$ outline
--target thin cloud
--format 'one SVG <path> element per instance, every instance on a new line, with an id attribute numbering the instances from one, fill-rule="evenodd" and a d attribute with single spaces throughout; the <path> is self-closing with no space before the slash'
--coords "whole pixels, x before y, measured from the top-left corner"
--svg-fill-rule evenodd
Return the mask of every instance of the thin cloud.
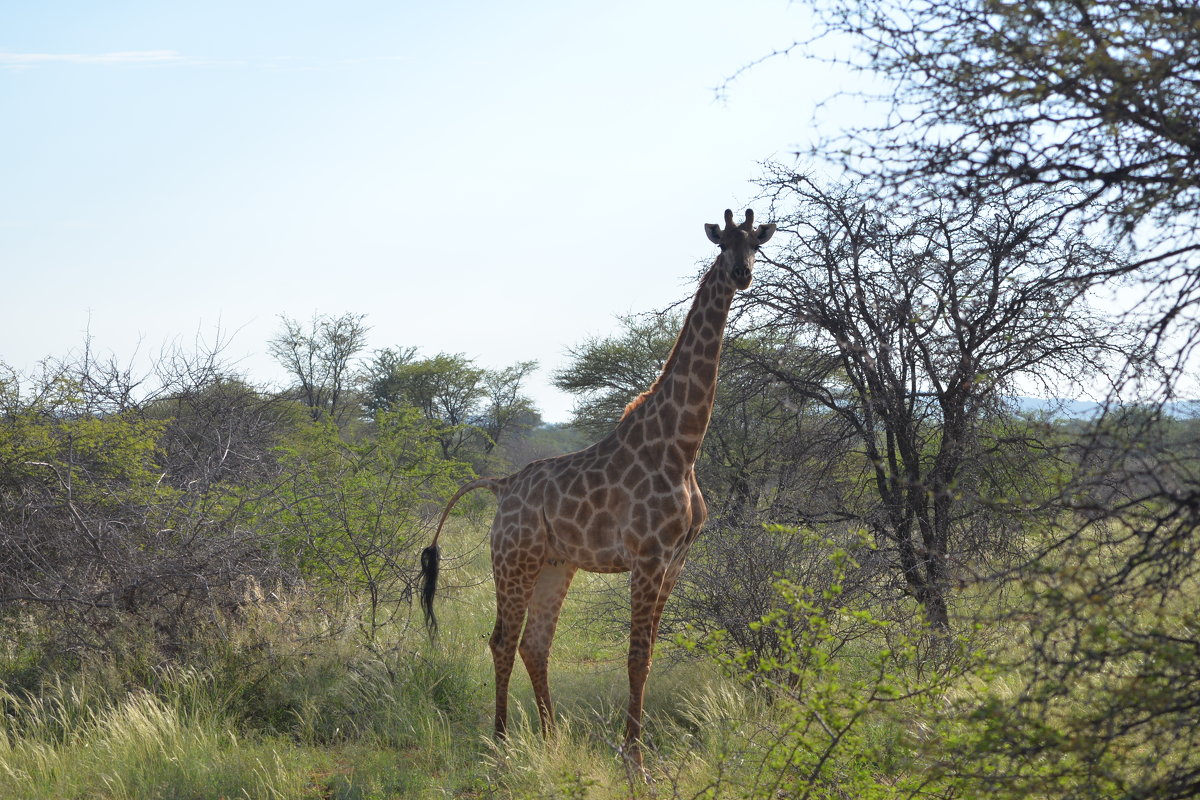
<path id="1" fill-rule="evenodd" d="M 124 51 L 105 53 L 13 53 L 0 51 L 0 66 L 22 68 L 27 68 L 54 63 L 115 65 L 132 64 L 154 64 L 184 61 L 184 57 L 174 50 L 145 50 L 143 51 Z"/>

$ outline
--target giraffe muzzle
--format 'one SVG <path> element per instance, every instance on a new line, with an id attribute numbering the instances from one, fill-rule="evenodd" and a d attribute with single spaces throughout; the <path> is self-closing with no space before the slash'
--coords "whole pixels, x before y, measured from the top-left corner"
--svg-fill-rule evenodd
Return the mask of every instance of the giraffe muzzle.
<path id="1" fill-rule="evenodd" d="M 745 288 L 750 284 L 751 278 L 751 270 L 743 266 L 739 266 L 734 269 L 732 273 L 733 278 L 740 288 Z"/>

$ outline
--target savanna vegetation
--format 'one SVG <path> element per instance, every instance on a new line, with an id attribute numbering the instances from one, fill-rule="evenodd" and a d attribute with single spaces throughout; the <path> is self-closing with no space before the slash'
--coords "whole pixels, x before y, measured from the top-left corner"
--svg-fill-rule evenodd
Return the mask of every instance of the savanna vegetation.
<path id="1" fill-rule="evenodd" d="M 1193 3 L 1138 0 L 809 1 L 821 28 L 791 50 L 817 58 L 825 42 L 882 90 L 880 123 L 819 141 L 804 161 L 765 168 L 757 210 L 780 227 L 731 317 L 714 417 L 697 467 L 712 513 L 666 612 L 647 700 L 647 783 L 617 755 L 623 722 L 628 593 L 621 576 L 579 576 L 567 603 L 551 663 L 560 728 L 543 742 L 527 682 L 514 681 L 517 721 L 507 742 L 491 741 L 491 590 L 486 543 L 488 498 L 464 500 L 449 524 L 440 638 L 430 642 L 413 610 L 417 556 L 446 497 L 471 474 L 494 474 L 592 442 L 657 375 L 681 322 L 672 309 L 623 318 L 616 334 L 574 344 L 554 381 L 578 399 L 571 426 L 545 426 L 523 387 L 535 364 L 484 366 L 458 354 L 425 355 L 407 343 L 372 350 L 364 316 L 285 318 L 265 348 L 290 374 L 288 387 L 263 387 L 212 352 L 175 352 L 138 377 L 86 346 L 29 374 L 0 373 L 0 797 L 57 798 L 671 797 L 1187 798 L 1200 792 L 1200 438 L 1194 348 L 1200 341 L 1197 188 L 1200 183 L 1200 14 Z M 1024 396 L 1089 399 L 1088 407 L 1027 403 Z"/>

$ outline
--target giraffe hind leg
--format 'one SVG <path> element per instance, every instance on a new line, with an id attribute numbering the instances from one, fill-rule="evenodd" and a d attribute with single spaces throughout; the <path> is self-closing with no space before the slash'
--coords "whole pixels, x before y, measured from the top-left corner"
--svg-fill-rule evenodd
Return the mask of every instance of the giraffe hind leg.
<path id="1" fill-rule="evenodd" d="M 531 598 L 541 567 L 544 544 L 535 534 L 537 528 L 519 515 L 500 514 L 492 527 L 492 562 L 496 593 L 497 611 L 496 622 L 489 643 L 494 662 L 496 702 L 495 717 L 495 733 L 498 738 L 506 736 L 508 719 L 508 689 L 515 658 Z"/>
<path id="2" fill-rule="evenodd" d="M 497 613 L 495 625 L 489 641 L 495 672 L 495 711 L 494 730 L 497 738 L 504 738 L 507 732 L 508 710 L 508 688 L 516 653 L 534 580 L 523 576 L 503 577 L 501 571 L 496 571 Z"/>
<path id="3" fill-rule="evenodd" d="M 542 569 L 534 586 L 528 612 L 528 616 L 519 649 L 523 661 L 529 674 L 534 691 L 543 735 L 548 736 L 553 728 L 553 710 L 548 681 L 548 667 L 549 655 L 558 619 L 567 591 L 576 571 L 576 567 L 562 564 L 546 564 Z"/>

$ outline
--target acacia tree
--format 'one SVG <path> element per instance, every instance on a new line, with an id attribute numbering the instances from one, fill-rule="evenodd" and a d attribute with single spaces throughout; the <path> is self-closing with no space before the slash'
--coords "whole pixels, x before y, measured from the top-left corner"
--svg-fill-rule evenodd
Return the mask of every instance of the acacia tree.
<path id="1" fill-rule="evenodd" d="M 346 313 L 336 318 L 325 315 L 314 315 L 308 326 L 281 314 L 282 330 L 268 342 L 269 353 L 294 377 L 301 400 L 309 408 L 314 421 L 324 415 L 338 422 L 346 406 L 345 398 L 353 373 L 353 358 L 365 348 L 369 327 L 364 324 L 365 315 Z"/>
<path id="2" fill-rule="evenodd" d="M 724 523 L 758 527 L 762 522 L 795 521 L 794 510 L 816 491 L 827 467 L 837 463 L 844 450 L 838 443 L 845 438 L 832 431 L 807 399 L 798 395 L 761 364 L 770 359 L 777 366 L 785 363 L 794 375 L 823 369 L 824 357 L 763 330 L 731 338 L 722 355 L 722 369 L 714 414 L 707 431 L 699 468 L 704 479 L 721 491 L 712 504 Z M 777 561 L 771 569 L 783 566 Z"/>
<path id="3" fill-rule="evenodd" d="M 577 346 L 568 347 L 568 365 L 555 371 L 553 378 L 554 385 L 577 398 L 573 412 L 573 424 L 595 440 L 608 433 L 621 417 L 627 404 L 655 381 L 675 341 L 683 318 L 677 313 L 665 312 L 657 314 L 619 316 L 620 334 L 609 337 L 590 337 Z"/>
<path id="4" fill-rule="evenodd" d="M 485 395 L 483 411 L 476 422 L 477 427 L 485 433 L 484 454 L 491 453 L 503 438 L 519 429 L 532 427 L 540 417 L 531 399 L 524 394 L 524 385 L 527 379 L 538 367 L 538 361 L 522 361 L 502 369 L 485 371 L 482 381 Z"/>
<path id="5" fill-rule="evenodd" d="M 920 196 L 992 198 L 1017 188 L 1049 188 L 1063 224 L 1109 227 L 1134 245 L 1134 257 L 1106 267 L 1106 276 L 1133 272 L 1146 281 L 1155 311 L 1148 332 L 1155 341 L 1180 330 L 1185 352 L 1194 346 L 1200 298 L 1200 10 L 1192 0 L 808 0 L 819 27 L 814 39 L 831 38 L 840 45 L 837 60 L 882 82 L 883 91 L 867 96 L 881 112 L 879 122 L 827 135 L 813 151 L 911 202 Z M 792 46 L 815 54 L 812 41 Z M 1176 368 L 1185 372 L 1186 357 L 1178 357 Z"/>
<path id="6" fill-rule="evenodd" d="M 476 366 L 462 354 L 452 355 L 442 353 L 427 359 L 415 359 L 415 351 L 408 352 L 407 357 L 394 355 L 394 351 L 384 351 L 377 355 L 369 370 L 370 405 L 375 408 L 393 409 L 407 406 L 418 409 L 426 419 L 437 422 L 440 429 L 438 435 L 444 458 L 458 458 L 475 435 L 471 423 L 476 409 L 486 395 L 483 385 L 484 370 Z"/>
<path id="7" fill-rule="evenodd" d="M 878 545 L 893 556 L 900 575 L 936 630 L 949 631 L 948 593 L 954 579 L 954 562 L 961 559 L 965 524 L 981 507 L 968 499 L 979 494 L 988 462 L 1003 451 L 996 425 L 1006 398 L 1018 393 L 1022 381 L 1039 381 L 1052 388 L 1102 372 L 1105 356 L 1124 344 L 1118 330 L 1089 308 L 1086 294 L 1092 275 L 1113 264 L 1113 253 L 1078 234 L 1058 231 L 1038 194 L 1008 197 L 1004 205 L 974 203 L 905 216 L 895 207 L 865 199 L 867 193 L 851 189 L 826 190 L 804 177 L 779 168 L 767 183 L 784 238 L 781 254 L 761 267 L 745 297 L 741 324 L 769 329 L 830 357 L 799 373 L 788 369 L 786 358 L 764 357 L 758 363 L 799 396 L 827 408 L 855 435 L 873 502 L 846 505 L 844 511 L 874 532 Z"/>
<path id="8" fill-rule="evenodd" d="M 1096 796 L 1187 798 L 1200 790 L 1200 731 L 1195 710 L 1200 703 L 1194 587 L 1200 573 L 1200 444 L 1194 425 L 1167 449 L 1148 447 L 1176 411 L 1167 401 L 1196 392 L 1194 359 L 1200 336 L 1200 10 L 1191 0 L 810 0 L 825 34 L 851 45 L 850 64 L 884 81 L 883 102 L 890 111 L 879 123 L 828 137 L 815 151 L 917 203 L 921 196 L 994 198 L 1020 187 L 1050 187 L 1062 226 L 1107 228 L 1129 246 L 1130 259 L 1101 270 L 1100 279 L 1134 276 L 1148 295 L 1131 316 L 1166 372 L 1145 377 L 1141 354 L 1121 374 L 1121 388 L 1147 398 L 1151 411 L 1132 417 L 1113 402 L 1086 443 L 1085 460 L 1094 471 L 1079 508 L 1082 524 L 1064 525 L 1022 573 L 1040 576 L 1028 587 L 1037 641 L 1027 664 L 1009 664 L 1027 678 L 1021 692 L 984 700 L 990 716 L 1007 716 L 982 743 L 996 768 L 988 777 L 988 792 L 1007 786 L 1015 797 L 1046 793 L 1050 785 Z M 1120 475 L 1119 491 L 1106 491 Z"/>
<path id="9" fill-rule="evenodd" d="M 407 407 L 414 408 L 436 425 L 444 457 L 450 459 L 467 457 L 473 452 L 487 456 L 504 439 L 523 427 L 536 425 L 537 411 L 524 392 L 524 383 L 537 366 L 535 361 L 523 361 L 499 370 L 490 370 L 479 366 L 462 354 L 440 354 L 427 358 L 418 358 L 416 348 L 396 349 L 389 348 L 377 352 L 365 371 L 365 407 L 371 412 L 392 411 Z"/>
<path id="10" fill-rule="evenodd" d="M 952 186 L 975 197 L 1031 185 L 1069 190 L 1062 198 L 1093 219 L 1114 222 L 1127 230 L 1147 217 L 1161 227 L 1160 235 L 1178 242 L 1184 232 L 1197 233 L 1197 221 L 1191 214 L 1200 199 L 1200 82 L 1200 10 L 1189 0 L 867 0 L 808 0 L 826 34 L 847 34 L 855 52 L 846 60 L 852 67 L 887 79 L 886 89 L 878 97 L 889 111 L 882 121 L 828 139 L 827 144 L 849 145 L 850 165 L 876 178 L 885 177 L 893 187 Z"/>

